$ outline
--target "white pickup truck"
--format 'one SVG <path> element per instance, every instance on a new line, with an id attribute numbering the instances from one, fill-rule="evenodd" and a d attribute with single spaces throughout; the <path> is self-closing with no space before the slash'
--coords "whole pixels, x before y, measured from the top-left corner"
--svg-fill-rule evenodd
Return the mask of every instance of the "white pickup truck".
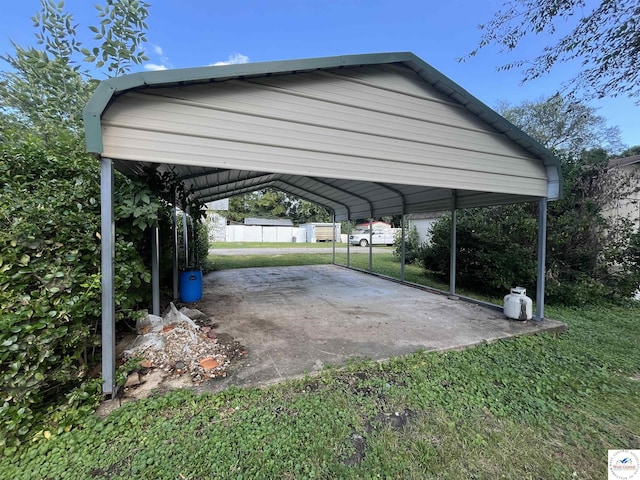
<path id="1" fill-rule="evenodd" d="M 388 228 L 374 228 L 371 238 L 372 245 L 393 245 L 398 229 Z M 364 230 L 354 230 L 352 234 L 349 237 L 349 243 L 353 245 L 358 245 L 364 247 L 368 246 L 370 240 L 369 229 Z"/>

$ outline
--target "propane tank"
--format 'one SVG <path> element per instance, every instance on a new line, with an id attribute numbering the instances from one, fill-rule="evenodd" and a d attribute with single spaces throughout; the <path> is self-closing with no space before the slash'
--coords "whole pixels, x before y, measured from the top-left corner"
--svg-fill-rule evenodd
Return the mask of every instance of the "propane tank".
<path id="1" fill-rule="evenodd" d="M 532 319 L 532 299 L 526 296 L 526 289 L 522 287 L 516 287 L 509 290 L 512 292 L 504 297 L 504 313 L 508 318 L 516 320 L 524 321 Z"/>

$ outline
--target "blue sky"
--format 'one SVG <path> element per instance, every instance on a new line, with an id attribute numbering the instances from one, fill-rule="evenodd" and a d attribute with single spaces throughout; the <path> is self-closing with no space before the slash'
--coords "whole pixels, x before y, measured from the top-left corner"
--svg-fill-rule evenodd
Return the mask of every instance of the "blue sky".
<path id="1" fill-rule="evenodd" d="M 519 72 L 498 72 L 497 67 L 511 60 L 533 57 L 549 39 L 545 37 L 527 39 L 515 55 L 502 53 L 492 47 L 484 49 L 474 58 L 462 63 L 456 60 L 474 49 L 481 34 L 476 25 L 486 22 L 502 4 L 503 0 L 449 0 L 436 2 L 427 0 L 263 0 L 148 0 L 152 5 L 150 10 L 147 53 L 150 61 L 136 69 L 180 68 L 209 65 L 221 62 L 254 62 L 351 54 L 399 51 L 411 51 L 452 79 L 489 106 L 494 108 L 501 100 L 515 104 L 553 94 L 579 70 L 579 64 L 566 64 L 555 68 L 551 74 L 539 80 L 522 85 Z M 35 44 L 30 17 L 41 8 L 38 0 L 4 1 L 0 23 L 0 53 L 12 52 L 10 39 L 23 46 Z M 640 108 L 630 98 L 597 100 L 591 103 L 611 126 L 620 126 L 623 142 L 629 146 L 640 145 Z M 81 38 L 91 41 L 87 25 L 97 23 L 92 0 L 68 0 L 64 3 L 80 25 Z"/>

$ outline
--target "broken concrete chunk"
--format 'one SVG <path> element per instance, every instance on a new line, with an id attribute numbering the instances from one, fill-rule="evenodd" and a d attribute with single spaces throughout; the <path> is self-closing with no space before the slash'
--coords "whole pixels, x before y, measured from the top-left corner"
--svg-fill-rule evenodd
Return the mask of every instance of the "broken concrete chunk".
<path id="1" fill-rule="evenodd" d="M 187 307 L 183 307 L 178 311 L 193 320 L 201 319 L 202 318 L 206 317 L 208 316 L 199 310 L 195 309 L 191 309 Z"/>

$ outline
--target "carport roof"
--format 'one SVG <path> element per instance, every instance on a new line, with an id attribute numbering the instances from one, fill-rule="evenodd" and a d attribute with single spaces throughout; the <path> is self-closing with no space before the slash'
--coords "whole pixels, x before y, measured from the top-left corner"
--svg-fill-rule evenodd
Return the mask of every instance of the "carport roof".
<path id="1" fill-rule="evenodd" d="M 552 153 L 466 91 L 412 53 L 381 53 L 137 73 L 101 82 L 84 111 L 87 151 L 113 159 L 117 169 L 129 176 L 141 176 L 147 167 L 173 170 L 197 199 L 206 202 L 269 187 L 276 188 L 332 209 L 338 219 L 358 218 L 449 209 L 455 196 L 455 205 L 460 208 L 560 197 L 561 175 L 558 161 Z M 275 138 L 280 131 L 284 139 L 266 143 L 265 138 Z M 297 105 L 287 103 L 283 93 L 295 98 Z"/>

